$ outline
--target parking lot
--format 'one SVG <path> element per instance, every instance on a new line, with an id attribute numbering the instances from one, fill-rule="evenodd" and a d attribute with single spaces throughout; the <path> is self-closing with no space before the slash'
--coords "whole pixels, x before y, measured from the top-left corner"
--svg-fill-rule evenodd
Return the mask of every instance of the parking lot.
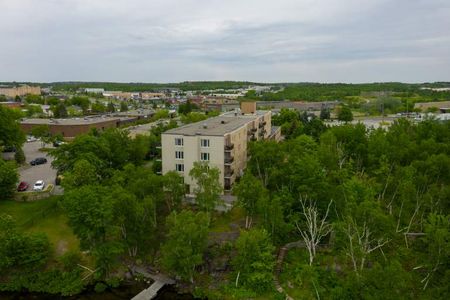
<path id="1" fill-rule="evenodd" d="M 39 151 L 43 144 L 39 141 L 33 142 L 26 142 L 23 147 L 24 152 L 26 159 L 26 165 L 19 168 L 20 181 L 26 181 L 29 185 L 28 191 L 32 190 L 34 183 L 38 180 L 44 180 L 46 185 L 50 184 L 54 184 L 56 175 L 56 170 L 51 167 L 52 157 L 45 152 Z M 47 158 L 47 163 L 39 165 L 32 166 L 28 163 L 32 160 L 38 157 L 43 157 Z M 59 189 L 57 189 L 57 193 L 62 191 Z M 47 144 L 46 147 L 50 147 Z"/>

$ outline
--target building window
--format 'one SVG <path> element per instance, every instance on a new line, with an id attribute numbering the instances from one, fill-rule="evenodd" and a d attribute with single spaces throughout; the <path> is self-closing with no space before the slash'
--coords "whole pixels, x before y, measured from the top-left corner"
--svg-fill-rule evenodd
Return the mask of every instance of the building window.
<path id="1" fill-rule="evenodd" d="M 210 159 L 210 155 L 211 154 L 202 152 L 200 157 L 201 161 L 209 161 Z"/>
<path id="2" fill-rule="evenodd" d="M 180 172 L 184 172 L 184 164 L 176 164 L 175 167 L 176 171 Z"/>
<path id="3" fill-rule="evenodd" d="M 183 138 L 175 138 L 175 145 L 178 146 L 183 146 Z"/>
<path id="4" fill-rule="evenodd" d="M 184 152 L 182 151 L 175 151 L 175 158 L 178 159 L 184 159 Z"/>
<path id="5" fill-rule="evenodd" d="M 208 147 L 210 146 L 210 142 L 209 139 L 201 139 L 201 147 Z"/>

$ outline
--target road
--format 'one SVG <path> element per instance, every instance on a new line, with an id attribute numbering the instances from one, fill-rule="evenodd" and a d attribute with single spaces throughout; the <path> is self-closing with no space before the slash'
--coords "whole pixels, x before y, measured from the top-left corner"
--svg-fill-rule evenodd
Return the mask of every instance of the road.
<path id="1" fill-rule="evenodd" d="M 28 190 L 32 190 L 32 187 L 37 180 L 44 180 L 46 185 L 50 183 L 54 184 L 56 176 L 56 170 L 51 167 L 51 163 L 54 159 L 46 153 L 38 150 L 42 147 L 42 143 L 39 141 L 34 142 L 28 142 L 24 144 L 23 149 L 26 159 L 26 165 L 21 167 L 18 169 L 20 176 L 20 181 L 26 181 L 29 185 Z M 48 162 L 45 164 L 34 166 L 29 165 L 30 161 L 38 157 L 46 157 Z M 62 191 L 59 187 L 54 191 L 57 193 L 62 193 Z"/>

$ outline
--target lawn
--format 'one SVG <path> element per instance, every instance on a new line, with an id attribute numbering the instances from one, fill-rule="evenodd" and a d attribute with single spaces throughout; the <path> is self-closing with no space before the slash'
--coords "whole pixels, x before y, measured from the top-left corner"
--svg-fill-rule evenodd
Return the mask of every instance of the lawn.
<path id="1" fill-rule="evenodd" d="M 67 218 L 58 204 L 58 197 L 56 196 L 51 197 L 31 202 L 1 201 L 0 204 L 0 213 L 4 213 L 12 216 L 20 229 L 26 232 L 41 232 L 46 233 L 55 250 L 55 254 L 58 256 L 64 253 L 68 250 L 79 250 L 79 241 L 73 233 L 72 230 L 67 223 Z"/>

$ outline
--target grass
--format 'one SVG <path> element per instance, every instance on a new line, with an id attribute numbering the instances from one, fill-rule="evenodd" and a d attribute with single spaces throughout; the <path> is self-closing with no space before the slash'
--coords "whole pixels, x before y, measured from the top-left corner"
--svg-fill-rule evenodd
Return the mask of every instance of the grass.
<path id="1" fill-rule="evenodd" d="M 19 230 L 23 230 L 25 232 L 33 233 L 42 232 L 46 234 L 54 247 L 56 256 L 60 255 L 69 250 L 73 250 L 77 251 L 79 248 L 79 241 L 67 223 L 67 218 L 58 204 L 58 197 L 56 196 L 51 197 L 31 202 L 1 201 L 0 204 L 0 213 L 4 213 L 12 216 L 18 226 Z"/>
<path id="2" fill-rule="evenodd" d="M 245 214 L 242 208 L 235 206 L 229 211 L 225 213 L 221 214 L 217 214 L 213 216 L 210 232 L 228 232 L 233 230 L 230 226 L 230 224 L 238 224 L 242 222 L 242 220 L 245 220 Z"/>

